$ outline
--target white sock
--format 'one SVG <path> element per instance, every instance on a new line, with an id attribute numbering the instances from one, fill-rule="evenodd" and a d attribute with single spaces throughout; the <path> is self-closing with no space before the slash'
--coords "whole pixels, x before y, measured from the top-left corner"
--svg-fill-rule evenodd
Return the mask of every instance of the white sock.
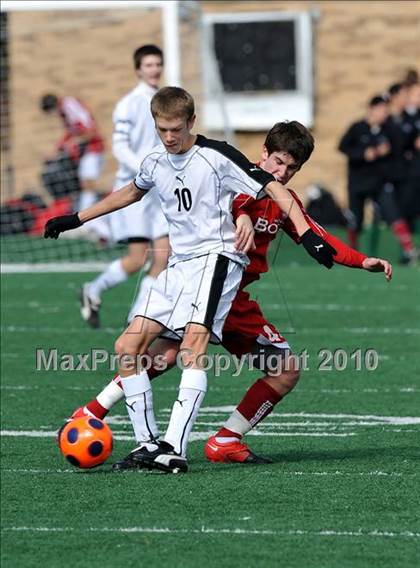
<path id="1" fill-rule="evenodd" d="M 78 206 L 79 210 L 82 210 L 87 208 L 97 201 L 97 194 L 93 191 L 81 191 L 80 195 L 79 196 L 79 201 Z"/>
<path id="2" fill-rule="evenodd" d="M 124 391 L 128 413 L 135 433 L 136 440 L 141 443 L 152 441 L 158 437 L 159 433 L 154 416 L 152 391 L 150 382 L 147 371 L 143 370 L 140 374 L 127 377 L 121 379 L 121 383 Z"/>
<path id="3" fill-rule="evenodd" d="M 128 317 L 128 321 L 130 324 L 132 320 L 139 312 L 139 308 L 143 301 L 147 299 L 151 287 L 156 280 L 157 279 L 151 276 L 147 275 L 142 279 L 137 297 L 131 307 Z"/>
<path id="4" fill-rule="evenodd" d="M 165 441 L 172 445 L 177 453 L 185 456 L 188 442 L 188 439 L 207 389 L 207 376 L 205 371 L 194 369 L 185 369 L 182 374 L 179 390 L 178 398 L 174 403 L 170 420 L 165 437 Z"/>
<path id="5" fill-rule="evenodd" d="M 124 269 L 123 269 L 121 260 L 117 259 L 111 263 L 103 273 L 102 273 L 95 279 L 89 283 L 89 294 L 100 301 L 101 295 L 104 291 L 117 285 L 127 280 L 128 276 Z"/>
<path id="6" fill-rule="evenodd" d="M 115 380 L 111 380 L 105 387 L 97 396 L 96 399 L 102 406 L 108 410 L 112 408 L 116 403 L 124 397 L 124 392 L 122 388 L 118 386 Z"/>
<path id="7" fill-rule="evenodd" d="M 222 444 L 227 444 L 240 441 L 241 440 L 237 437 L 215 437 L 216 442 Z"/>
<path id="8" fill-rule="evenodd" d="M 237 433 L 242 436 L 249 432 L 253 427 L 251 423 L 236 409 L 235 409 L 224 424 L 223 427 Z"/>

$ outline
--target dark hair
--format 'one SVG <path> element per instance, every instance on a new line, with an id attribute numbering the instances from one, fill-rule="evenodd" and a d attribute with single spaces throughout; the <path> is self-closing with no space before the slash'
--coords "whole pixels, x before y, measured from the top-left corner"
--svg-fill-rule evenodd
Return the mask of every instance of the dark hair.
<path id="1" fill-rule="evenodd" d="M 392 85 L 391 85 L 388 90 L 388 94 L 391 96 L 395 96 L 396 95 L 404 88 L 404 84 L 402 83 L 396 83 Z"/>
<path id="2" fill-rule="evenodd" d="M 151 44 L 147 44 L 137 48 L 133 54 L 134 67 L 136 70 L 140 68 L 142 60 L 145 56 L 151 55 L 155 55 L 160 57 L 163 65 L 163 53 L 161 49 L 155 45 Z"/>
<path id="3" fill-rule="evenodd" d="M 292 156 L 299 166 L 303 165 L 310 157 L 314 148 L 314 138 L 307 128 L 297 121 L 284 121 L 275 124 L 267 134 L 265 142 L 265 146 L 269 155 L 275 152 L 286 152 Z"/>
<path id="4" fill-rule="evenodd" d="M 411 86 L 419 83 L 419 74 L 417 70 L 415 69 L 408 69 L 404 80 L 404 85 L 408 87 L 412 87 Z"/>
<path id="5" fill-rule="evenodd" d="M 188 120 L 192 118 L 195 112 L 194 100 L 190 94 L 182 88 L 169 86 L 160 89 L 153 97 L 151 101 L 151 110 L 153 117 L 162 116 L 170 118 L 184 118 Z"/>
<path id="6" fill-rule="evenodd" d="M 46 94 L 41 97 L 40 104 L 41 110 L 45 112 L 49 112 L 53 110 L 57 107 L 58 101 L 58 99 L 56 95 L 52 94 Z"/>
<path id="7" fill-rule="evenodd" d="M 371 107 L 377 106 L 381 104 L 385 104 L 389 102 L 389 98 L 387 96 L 381 95 L 374 95 L 369 101 L 368 106 Z"/>

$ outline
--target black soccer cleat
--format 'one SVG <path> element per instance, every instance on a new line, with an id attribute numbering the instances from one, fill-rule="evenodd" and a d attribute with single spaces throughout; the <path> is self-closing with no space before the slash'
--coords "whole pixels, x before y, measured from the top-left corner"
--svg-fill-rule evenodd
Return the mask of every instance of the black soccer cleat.
<path id="1" fill-rule="evenodd" d="M 79 291 L 79 297 L 81 306 L 80 311 L 82 319 L 87 322 L 89 326 L 95 329 L 100 327 L 99 311 L 101 302 L 89 295 L 88 290 L 88 284 L 84 284 Z"/>
<path id="2" fill-rule="evenodd" d="M 186 473 L 188 470 L 188 466 L 186 458 L 175 452 L 173 446 L 163 440 L 159 445 L 158 452 L 150 465 L 151 469 L 155 469 L 167 473 Z"/>
<path id="3" fill-rule="evenodd" d="M 156 450 L 149 450 L 145 445 L 140 445 L 133 450 L 125 457 L 118 461 L 114 463 L 112 467 L 114 471 L 120 471 L 144 469 L 151 469 L 151 464 L 156 456 L 160 453 L 158 445 L 156 445 Z"/>
<path id="4" fill-rule="evenodd" d="M 157 448 L 149 449 L 144 445 L 137 447 L 124 458 L 114 463 L 112 467 L 114 471 L 122 471 L 144 469 L 161 471 L 167 473 L 184 473 L 188 471 L 188 466 L 186 458 L 176 453 L 171 445 L 163 441 L 153 444 Z"/>

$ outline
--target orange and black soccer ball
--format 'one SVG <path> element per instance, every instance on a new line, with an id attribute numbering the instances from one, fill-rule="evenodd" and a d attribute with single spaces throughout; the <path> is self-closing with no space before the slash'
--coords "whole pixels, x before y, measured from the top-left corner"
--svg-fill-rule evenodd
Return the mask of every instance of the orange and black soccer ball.
<path id="1" fill-rule="evenodd" d="M 112 453 L 113 443 L 112 431 L 105 422 L 97 418 L 86 416 L 71 420 L 62 427 L 58 434 L 58 445 L 63 456 L 73 465 L 79 468 L 86 469 L 95 467 L 105 462 Z"/>

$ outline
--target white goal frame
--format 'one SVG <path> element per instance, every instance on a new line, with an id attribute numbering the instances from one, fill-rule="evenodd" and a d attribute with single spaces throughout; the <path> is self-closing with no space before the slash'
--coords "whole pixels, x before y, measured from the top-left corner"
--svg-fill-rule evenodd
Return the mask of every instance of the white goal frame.
<path id="1" fill-rule="evenodd" d="M 129 9 L 137 9 L 142 10 L 149 8 L 156 8 L 161 9 L 163 49 L 165 56 L 165 85 L 181 86 L 181 59 L 179 29 L 179 0 L 103 0 L 99 1 L 87 0 L 4 0 L 1 4 L 1 12 L 44 11 L 84 10 Z M 4 263 L 0 266 L 1 273 L 42 272 L 74 272 L 97 271 L 103 270 L 108 263 L 86 261 L 88 262 L 69 262 L 35 263 L 31 264 L 25 263 L 8 264 Z"/>
<path id="2" fill-rule="evenodd" d="M 179 14 L 179 0 L 101 0 L 100 2 L 93 0 L 4 0 L 1 4 L 1 11 L 28 11 L 81 10 L 91 10 L 122 9 L 132 9 L 157 8 L 161 9 L 162 15 L 163 43 L 163 51 L 165 55 L 165 83 L 169 85 L 180 86 L 180 67 Z"/>

